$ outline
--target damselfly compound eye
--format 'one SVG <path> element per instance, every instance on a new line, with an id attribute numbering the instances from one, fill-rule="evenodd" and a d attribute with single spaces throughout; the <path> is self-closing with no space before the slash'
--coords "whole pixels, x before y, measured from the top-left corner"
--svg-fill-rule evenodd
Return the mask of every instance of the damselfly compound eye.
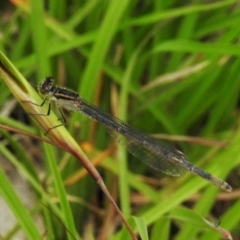
<path id="1" fill-rule="evenodd" d="M 52 78 L 51 77 L 47 77 L 44 82 L 40 83 L 38 87 L 38 91 L 40 94 L 44 96 L 50 93 L 53 86 L 53 82 L 54 82 Z"/>

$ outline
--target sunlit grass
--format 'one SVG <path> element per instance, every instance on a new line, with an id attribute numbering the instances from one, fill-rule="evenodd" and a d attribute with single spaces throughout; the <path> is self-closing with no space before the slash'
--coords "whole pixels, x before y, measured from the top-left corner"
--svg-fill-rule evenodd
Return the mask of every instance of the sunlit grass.
<path id="1" fill-rule="evenodd" d="M 67 128 L 72 136 L 80 143 L 85 142 L 85 152 L 92 161 L 98 158 L 97 166 L 109 190 L 127 218 L 132 214 L 135 218 L 129 220 L 134 229 L 146 240 L 146 228 L 148 228 L 148 239 L 197 239 L 206 240 L 222 239 L 221 234 L 203 223 L 199 218 L 205 218 L 214 223 L 221 219 L 220 226 L 233 233 L 234 239 L 240 239 L 239 224 L 239 213 L 238 192 L 239 180 L 237 168 L 240 162 L 239 146 L 240 134 L 238 126 L 240 50 L 238 45 L 240 17 L 237 1 L 202 2 L 198 5 L 194 2 L 183 3 L 166 1 L 137 2 L 125 1 L 71 1 L 71 5 L 66 1 L 50 1 L 49 6 L 44 8 L 39 1 L 32 1 L 32 7 L 25 8 L 16 4 L 9 10 L 7 5 L 1 10 L 1 19 L 0 23 L 1 35 L 0 48 L 30 83 L 34 87 L 47 76 L 53 76 L 57 85 L 67 87 L 76 91 L 85 99 L 149 134 L 168 134 L 172 141 L 167 143 L 182 150 L 189 158 L 191 162 L 218 177 L 226 180 L 233 188 L 233 193 L 225 193 L 196 176 L 188 173 L 183 178 L 173 178 L 160 174 L 127 154 L 123 148 L 112 149 L 114 142 L 100 126 L 77 113 L 67 116 L 68 120 Z M 21 172 L 35 195 L 35 202 L 26 215 L 15 211 L 20 203 L 13 202 L 5 195 L 5 199 L 10 206 L 16 206 L 12 210 L 27 237 L 45 236 L 50 239 L 58 239 L 64 236 L 71 237 L 62 221 L 64 212 L 60 205 L 52 174 L 51 160 L 57 163 L 63 183 L 75 176 L 65 187 L 65 197 L 69 200 L 73 219 L 80 238 L 84 239 L 125 239 L 130 236 L 121 226 L 118 218 L 92 178 L 81 173 L 81 166 L 74 158 L 55 147 L 44 147 L 42 143 L 20 137 L 18 141 L 15 134 L 4 134 L 2 138 L 1 153 Z M 13 96 L 4 83 L 0 81 L 1 92 L 0 97 L 1 116 L 0 121 L 13 127 L 40 135 L 38 127 L 19 106 L 15 105 L 8 111 Z M 34 213 L 41 216 L 43 229 L 28 220 Z M 0 176 L 4 184 L 0 192 L 9 184 L 5 174 Z M 187 141 L 176 141 L 179 134 Z M 184 205 L 190 212 L 181 209 Z M 27 221 L 31 230 L 27 232 Z M 12 190 L 9 196 L 15 196 Z"/>

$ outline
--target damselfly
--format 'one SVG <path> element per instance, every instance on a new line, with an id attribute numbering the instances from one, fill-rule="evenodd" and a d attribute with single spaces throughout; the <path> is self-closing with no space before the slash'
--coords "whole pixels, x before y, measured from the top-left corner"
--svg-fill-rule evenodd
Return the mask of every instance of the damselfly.
<path id="1" fill-rule="evenodd" d="M 122 146 L 126 147 L 129 152 L 146 164 L 159 171 L 172 176 L 178 177 L 183 175 L 186 170 L 195 174 L 210 182 L 223 190 L 230 192 L 232 191 L 232 187 L 226 182 L 195 166 L 189 162 L 185 154 L 174 148 L 166 145 L 157 139 L 139 131 L 126 123 L 116 118 L 97 107 L 87 102 L 76 93 L 67 89 L 58 87 L 53 85 L 54 81 L 51 77 L 47 77 L 44 82 L 39 85 L 38 89 L 39 93 L 44 97 L 43 103 L 38 106 L 43 106 L 46 101 L 49 101 L 48 111 L 46 115 L 50 115 L 51 106 L 51 102 L 55 102 L 57 106 L 60 110 L 65 122 L 65 119 L 61 110 L 62 107 L 68 110 L 72 110 L 80 112 L 94 119 L 106 127 L 109 131 L 118 141 Z"/>

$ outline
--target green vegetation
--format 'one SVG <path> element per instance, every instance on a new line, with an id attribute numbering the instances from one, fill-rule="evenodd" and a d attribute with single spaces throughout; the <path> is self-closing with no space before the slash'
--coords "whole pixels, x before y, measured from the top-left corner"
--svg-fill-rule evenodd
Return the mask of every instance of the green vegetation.
<path id="1" fill-rule="evenodd" d="M 188 1 L 182 5 L 179 1 L 47 1 L 45 7 L 41 0 L 30 0 L 29 5 L 14 1 L 16 5 L 2 4 L 0 11 L 0 36 L 1 68 L 5 64 L 4 55 L 15 65 L 9 69 L 12 75 L 8 78 L 1 69 L 0 84 L 0 123 L 19 130 L 25 133 L 41 136 L 41 132 L 53 123 L 58 124 L 57 117 L 52 115 L 43 120 L 33 122 L 28 113 L 33 111 L 21 101 L 30 96 L 39 104 L 42 100 L 24 80 L 21 73 L 34 88 L 47 76 L 53 76 L 57 85 L 75 90 L 86 100 L 149 134 L 153 134 L 184 152 L 189 158 L 191 162 L 215 176 L 226 180 L 233 188 L 233 193 L 226 193 L 198 177 L 187 172 L 183 178 L 173 178 L 155 171 L 130 155 L 118 145 L 114 148 L 114 141 L 102 127 L 78 113 L 66 114 L 67 120 L 66 130 L 62 127 L 56 128 L 60 135 L 71 142 L 70 133 L 99 171 L 108 189 L 137 235 L 141 234 L 141 239 L 162 240 L 174 239 L 181 240 L 191 239 L 208 240 L 222 239 L 228 230 L 235 239 L 240 239 L 239 223 L 240 219 L 240 203 L 237 189 L 240 185 L 238 166 L 240 162 L 239 96 L 240 88 L 239 72 L 240 66 L 239 30 L 240 22 L 240 13 L 238 1 Z M 4 239 L 11 239 L 21 229 L 27 239 L 131 239 L 129 234 L 99 186 L 73 156 L 58 147 L 50 145 L 21 134 L 17 134 L 1 128 L 0 156 L 13 165 L 15 169 L 31 190 L 35 202 L 30 206 L 22 201 L 4 165 L 0 169 L 0 193 L 18 221 L 7 233 L 0 233 Z M 34 219 L 38 216 L 42 223 L 41 228 Z M 25 94 L 18 94 L 16 90 L 17 85 Z M 19 101 L 15 105 L 13 99 Z M 41 110 L 46 112 L 47 106 Z M 10 82 L 15 77 L 16 82 Z"/>

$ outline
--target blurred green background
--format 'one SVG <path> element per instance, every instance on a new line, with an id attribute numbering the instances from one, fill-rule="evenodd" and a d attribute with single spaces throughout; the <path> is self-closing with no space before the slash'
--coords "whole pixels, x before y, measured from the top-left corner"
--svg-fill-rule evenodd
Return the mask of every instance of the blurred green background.
<path id="1" fill-rule="evenodd" d="M 239 165 L 240 161 L 239 141 L 240 137 L 239 125 L 240 55 L 239 39 L 240 29 L 240 13 L 238 1 L 164 1 L 106 1 L 102 0 L 88 1 L 48 1 L 32 0 L 28 1 L 2 1 L 0 12 L 0 50 L 8 57 L 35 88 L 47 76 L 53 76 L 56 84 L 76 91 L 86 100 L 149 134 L 153 134 L 184 152 L 189 158 L 191 162 L 214 175 L 227 181 L 233 188 L 233 193 L 226 193 L 190 173 L 181 178 L 173 178 L 159 173 L 127 154 L 125 150 L 117 145 L 117 149 L 111 151 L 114 142 L 102 127 L 78 113 L 67 115 L 68 122 L 66 127 L 87 153 L 90 160 L 100 158 L 97 168 L 100 172 L 109 190 L 126 217 L 132 215 L 144 224 L 135 228 L 138 233 L 142 228 L 148 231 L 148 236 L 141 234 L 142 239 L 212 240 L 223 238 L 214 224 L 221 219 L 220 226 L 230 232 L 235 240 L 240 239 Z M 57 148 L 43 147 L 42 143 L 26 137 L 1 130 L 1 164 L 6 176 L 11 180 L 11 184 L 19 196 L 25 187 L 31 194 L 20 196 L 42 239 L 125 239 L 130 238 L 128 234 L 122 230 L 121 222 L 96 183 L 88 176 L 83 177 L 79 171 L 83 168 L 76 160 Z M 40 131 L 27 114 L 19 106 L 4 83 L 0 80 L 0 122 L 9 126 L 39 135 Z M 61 213 L 48 160 L 57 161 L 66 190 L 66 196 L 69 200 L 77 234 L 73 238 L 58 217 Z M 3 239 L 20 239 L 21 217 L 12 210 L 12 214 L 17 215 L 16 223 L 0 230 L 0 234 Z M 0 204 L 0 213 L 8 207 L 17 210 L 16 203 L 7 202 Z M 201 216 L 214 223 L 213 229 L 208 229 L 201 220 Z M 34 179 L 43 192 L 36 191 L 36 186 L 26 178 L 26 173 Z M 4 223 L 4 218 L 0 218 L 0 226 Z M 19 179 L 14 179 L 20 171 Z M 19 187 L 16 183 L 23 182 Z M 27 234 L 25 229 L 23 239 Z"/>

